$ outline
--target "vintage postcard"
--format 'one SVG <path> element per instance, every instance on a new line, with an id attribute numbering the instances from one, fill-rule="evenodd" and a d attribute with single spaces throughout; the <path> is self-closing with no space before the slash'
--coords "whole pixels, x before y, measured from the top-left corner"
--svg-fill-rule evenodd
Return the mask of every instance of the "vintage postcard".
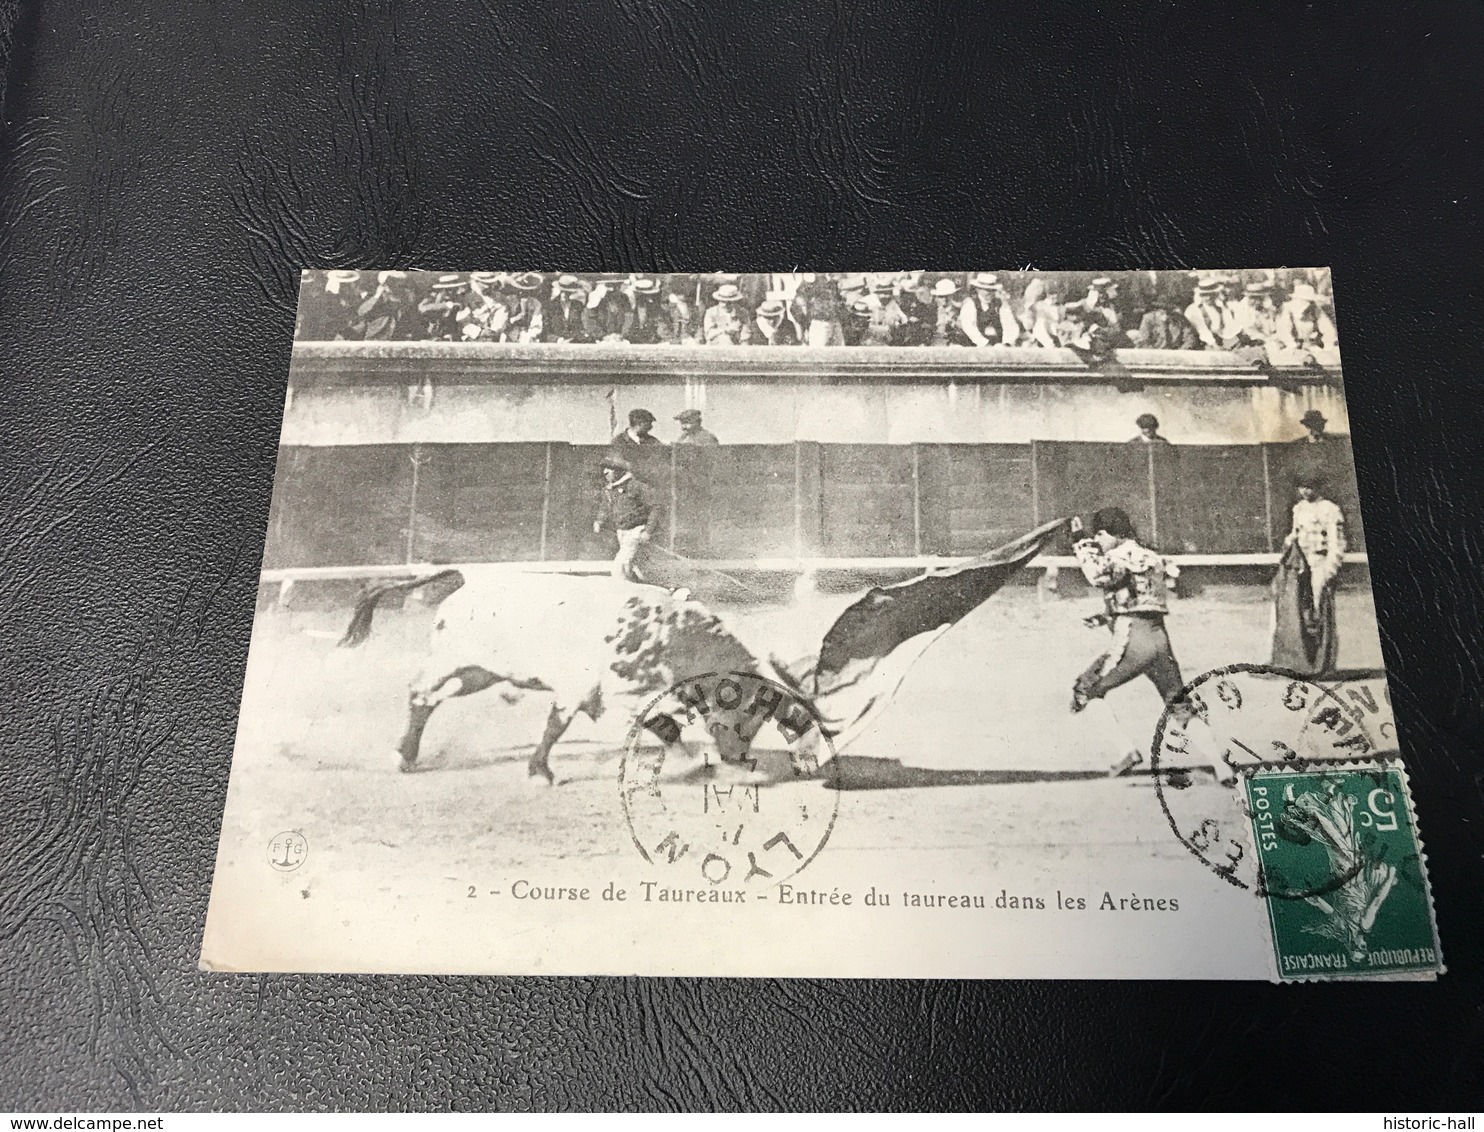
<path id="1" fill-rule="evenodd" d="M 1330 272 L 1321 268 L 1205 271 L 594 274 L 345 270 L 305 272 L 257 608 L 201 961 L 207 970 L 727 976 L 1193 978 L 1276 980 L 1434 978 L 1442 969 L 1423 844 L 1383 668 L 1350 441 Z"/>

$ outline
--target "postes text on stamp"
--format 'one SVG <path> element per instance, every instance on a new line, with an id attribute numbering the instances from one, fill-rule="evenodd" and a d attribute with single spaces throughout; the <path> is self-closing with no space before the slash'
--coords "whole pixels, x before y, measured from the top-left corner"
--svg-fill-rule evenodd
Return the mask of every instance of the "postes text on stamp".
<path id="1" fill-rule="evenodd" d="M 1271 928 L 1277 974 L 1282 981 L 1327 978 L 1370 978 L 1441 972 L 1442 962 L 1422 851 L 1405 773 L 1396 760 L 1381 759 L 1303 769 L 1259 766 L 1242 771 L 1241 782 Z"/>

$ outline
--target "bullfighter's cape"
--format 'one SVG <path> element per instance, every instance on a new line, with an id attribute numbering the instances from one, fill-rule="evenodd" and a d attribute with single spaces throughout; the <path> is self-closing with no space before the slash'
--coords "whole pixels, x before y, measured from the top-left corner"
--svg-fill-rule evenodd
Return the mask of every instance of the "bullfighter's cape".
<path id="1" fill-rule="evenodd" d="M 984 555 L 892 585 L 874 587 L 839 616 L 824 637 L 818 659 L 799 684 L 816 698 L 816 703 L 829 724 L 844 736 L 837 748 L 852 739 L 851 724 L 861 719 L 874 701 L 894 694 L 909 668 L 935 640 L 997 592 L 1017 571 L 1039 553 L 1069 521 L 1064 518 L 1049 522 Z"/>
<path id="2" fill-rule="evenodd" d="M 901 583 L 875 587 L 842 613 L 824 637 L 814 675 L 819 694 L 827 694 L 853 666 L 851 662 L 880 660 L 913 637 L 955 624 L 1000 589 L 1019 568 L 1032 559 L 1068 521 L 1058 518 L 990 552 L 954 567 L 933 571 Z"/>
<path id="3" fill-rule="evenodd" d="M 1311 570 L 1302 552 L 1296 544 L 1290 544 L 1283 552 L 1273 586 L 1275 611 L 1272 662 L 1278 668 L 1307 675 L 1329 675 L 1335 668 L 1338 656 L 1337 620 L 1333 586 L 1327 587 L 1316 608 L 1313 598 Z"/>

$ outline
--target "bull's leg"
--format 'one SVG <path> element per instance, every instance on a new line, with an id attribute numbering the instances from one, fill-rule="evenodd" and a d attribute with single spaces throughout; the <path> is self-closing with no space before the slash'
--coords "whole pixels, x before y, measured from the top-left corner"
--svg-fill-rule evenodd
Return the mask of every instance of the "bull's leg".
<path id="1" fill-rule="evenodd" d="M 427 703 L 422 693 L 414 689 L 409 695 L 409 709 L 407 725 L 403 735 L 396 748 L 398 759 L 398 769 L 405 774 L 412 771 L 418 758 L 420 743 L 423 731 L 434 710 L 435 705 Z"/>
<path id="2" fill-rule="evenodd" d="M 412 771 L 419 756 L 420 741 L 427 722 L 438 705 L 448 699 L 477 692 L 489 687 L 497 681 L 497 677 L 485 669 L 475 666 L 462 666 L 425 689 L 414 686 L 409 695 L 409 715 L 406 730 L 397 747 L 399 770 L 405 773 Z"/>
<path id="3" fill-rule="evenodd" d="M 552 748 L 565 732 L 577 712 L 565 713 L 554 702 L 550 710 L 543 735 L 530 757 L 528 765 L 528 774 L 532 777 L 543 776 L 549 786 L 554 783 L 554 776 L 549 766 L 549 755 Z"/>

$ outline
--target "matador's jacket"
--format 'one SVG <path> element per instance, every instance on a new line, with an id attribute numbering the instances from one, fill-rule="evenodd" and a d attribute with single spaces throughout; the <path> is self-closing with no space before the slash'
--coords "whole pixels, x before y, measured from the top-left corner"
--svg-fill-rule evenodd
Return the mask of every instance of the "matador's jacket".
<path id="1" fill-rule="evenodd" d="M 1103 550 L 1094 539 L 1088 538 L 1077 542 L 1072 549 L 1089 583 L 1103 590 L 1107 615 L 1111 617 L 1132 613 L 1165 615 L 1168 611 L 1165 560 L 1161 555 L 1131 539 L 1127 539 L 1107 551 Z"/>

